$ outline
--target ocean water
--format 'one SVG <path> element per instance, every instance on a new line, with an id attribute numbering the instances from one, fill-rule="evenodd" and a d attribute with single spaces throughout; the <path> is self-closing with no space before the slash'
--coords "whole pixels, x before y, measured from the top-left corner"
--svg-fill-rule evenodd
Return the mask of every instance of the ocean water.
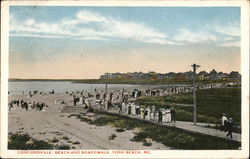
<path id="1" fill-rule="evenodd" d="M 105 84 L 96 84 L 76 83 L 64 81 L 62 82 L 56 81 L 21 81 L 23 82 L 17 81 L 19 82 L 9 82 L 8 88 L 10 96 L 11 95 L 15 95 L 28 94 L 30 90 L 31 91 L 38 90 L 36 91 L 43 92 L 49 92 L 53 90 L 57 93 L 65 93 L 66 91 L 70 92 L 81 91 L 94 92 L 95 89 L 100 90 L 105 90 Z M 141 85 L 121 84 L 108 84 L 108 90 L 122 90 L 120 89 L 131 90 L 137 88 L 137 89 L 144 88 L 149 88 L 156 87 L 153 85 L 146 85 L 148 86 L 142 85 Z"/>
<path id="2" fill-rule="evenodd" d="M 28 94 L 31 90 L 31 92 L 35 90 L 41 92 L 51 92 L 53 89 L 55 93 L 66 93 L 66 91 L 70 93 L 74 91 L 74 92 L 79 91 L 89 92 L 93 92 L 96 90 L 95 89 L 99 91 L 105 91 L 105 84 L 95 84 L 79 83 L 75 83 L 68 81 L 17 81 L 10 81 L 8 84 L 8 90 L 10 95 L 17 95 Z M 108 90 L 111 91 L 115 91 L 124 89 L 128 91 L 135 89 L 143 90 L 147 89 L 158 88 L 169 86 L 188 86 L 184 84 L 178 84 L 158 85 L 142 85 L 122 84 L 108 84 Z"/>

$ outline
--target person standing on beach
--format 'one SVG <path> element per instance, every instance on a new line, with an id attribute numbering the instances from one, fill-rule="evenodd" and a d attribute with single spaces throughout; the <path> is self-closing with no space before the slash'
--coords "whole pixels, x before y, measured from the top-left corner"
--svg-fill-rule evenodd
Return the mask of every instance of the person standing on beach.
<path id="1" fill-rule="evenodd" d="M 111 103 L 113 100 L 113 93 L 111 91 L 109 99 Z"/>
<path id="2" fill-rule="evenodd" d="M 107 110 L 111 110 L 112 106 L 112 102 L 110 101 L 113 99 L 109 99 L 107 103 Z"/>
<path id="3" fill-rule="evenodd" d="M 76 106 L 76 98 L 74 94 L 73 97 L 74 106 Z"/>
<path id="4" fill-rule="evenodd" d="M 28 104 L 29 103 L 25 102 L 25 108 L 27 112 L 28 110 Z"/>
<path id="5" fill-rule="evenodd" d="M 40 110 L 40 106 L 41 106 L 39 102 L 37 102 L 36 109 L 36 110 Z"/>
<path id="6" fill-rule="evenodd" d="M 106 92 L 105 94 L 104 92 L 103 97 L 104 102 L 106 102 Z"/>
<path id="7" fill-rule="evenodd" d="M 122 114 L 122 104 L 120 104 L 118 105 L 119 109 L 119 112 L 117 113 Z"/>
<path id="8" fill-rule="evenodd" d="M 9 104 L 9 110 L 10 112 L 13 107 L 13 103 L 11 101 Z"/>

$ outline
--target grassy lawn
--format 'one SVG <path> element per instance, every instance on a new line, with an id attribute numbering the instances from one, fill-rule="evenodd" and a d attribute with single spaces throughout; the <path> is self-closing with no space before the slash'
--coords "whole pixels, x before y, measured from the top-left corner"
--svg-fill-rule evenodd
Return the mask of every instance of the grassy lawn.
<path id="1" fill-rule="evenodd" d="M 227 114 L 228 117 L 232 117 L 234 121 L 235 125 L 240 125 L 241 113 L 241 88 L 213 88 L 215 89 L 199 90 L 197 92 L 197 104 L 198 122 L 202 122 L 213 123 L 219 124 L 220 122 L 221 116 L 223 112 Z M 193 104 L 193 98 L 192 93 L 182 93 L 184 94 L 179 94 L 161 97 L 144 97 L 140 98 L 135 102 L 142 105 L 149 106 L 155 105 L 157 108 L 169 106 L 173 106 L 176 108 L 177 116 L 177 120 L 189 121 L 193 121 L 193 108 L 189 107 L 177 106 L 176 104 Z"/>
<path id="2" fill-rule="evenodd" d="M 55 149 L 66 150 L 70 149 L 70 146 L 68 145 L 60 144 L 62 145 L 53 144 L 59 142 L 59 140 L 55 138 L 51 142 L 51 143 L 47 141 L 42 140 L 38 140 L 33 138 L 29 135 L 28 134 L 24 134 L 14 133 L 16 134 L 9 133 L 8 140 L 8 149 L 15 150 L 42 150 Z"/>

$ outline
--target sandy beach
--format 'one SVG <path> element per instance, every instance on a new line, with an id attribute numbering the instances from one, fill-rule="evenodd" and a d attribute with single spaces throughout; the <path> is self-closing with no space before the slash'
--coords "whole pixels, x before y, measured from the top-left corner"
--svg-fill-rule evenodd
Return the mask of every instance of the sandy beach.
<path id="1" fill-rule="evenodd" d="M 20 107 L 15 107 L 15 109 L 9 112 L 8 119 L 8 129 L 9 133 L 26 133 L 35 139 L 44 140 L 54 144 L 60 145 L 64 144 L 70 146 L 70 149 L 126 149 L 130 150 L 141 149 L 146 149 L 165 150 L 170 148 L 162 144 L 152 141 L 152 146 L 143 146 L 142 142 L 133 142 L 129 140 L 134 137 L 134 133 L 139 130 L 127 130 L 123 132 L 116 132 L 116 128 L 108 125 L 106 126 L 99 126 L 91 125 L 85 122 L 82 122 L 74 116 L 69 118 L 70 113 L 61 113 L 63 106 L 69 105 L 73 105 L 73 99 L 71 95 L 65 94 L 48 94 L 46 95 L 35 95 L 32 97 L 27 97 L 27 95 L 13 95 L 9 96 L 9 102 L 16 99 L 33 102 L 34 101 L 42 102 L 46 103 L 49 107 L 45 111 L 41 111 L 33 110 L 26 111 Z M 109 136 L 112 134 L 116 134 L 116 138 L 113 140 L 109 140 Z M 55 103 L 56 98 L 58 100 L 64 100 L 65 104 Z M 88 115 L 96 115 L 94 114 L 85 114 Z"/>

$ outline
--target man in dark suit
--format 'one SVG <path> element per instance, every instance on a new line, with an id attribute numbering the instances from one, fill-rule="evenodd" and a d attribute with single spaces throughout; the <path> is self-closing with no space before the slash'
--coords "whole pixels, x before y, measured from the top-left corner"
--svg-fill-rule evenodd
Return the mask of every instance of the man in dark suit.
<path id="1" fill-rule="evenodd" d="M 176 112 L 173 106 L 170 111 L 171 111 L 171 121 L 177 122 L 176 121 Z"/>
<path id="2" fill-rule="evenodd" d="M 227 123 L 226 122 L 226 126 L 228 133 L 226 134 L 227 138 L 229 135 L 232 140 L 232 138 L 233 124 L 233 119 L 231 118 L 230 117 Z"/>
<path id="3" fill-rule="evenodd" d="M 162 112 L 163 111 L 159 110 L 158 115 L 158 124 L 161 123 L 162 125 Z"/>

